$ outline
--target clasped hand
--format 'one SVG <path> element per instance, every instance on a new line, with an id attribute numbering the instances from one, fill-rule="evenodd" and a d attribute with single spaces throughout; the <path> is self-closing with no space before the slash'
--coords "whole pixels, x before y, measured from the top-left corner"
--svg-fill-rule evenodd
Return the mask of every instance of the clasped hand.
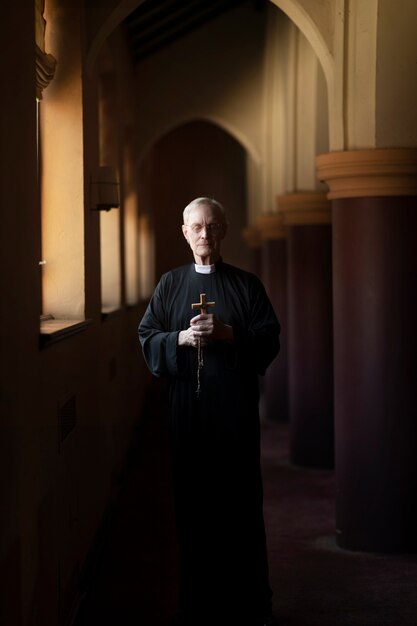
<path id="1" fill-rule="evenodd" d="M 190 319 L 190 326 L 187 330 L 179 332 L 178 345 L 183 346 L 188 346 L 197 347 L 199 339 L 202 347 L 206 346 L 210 339 L 215 339 L 229 342 L 233 342 L 233 331 L 232 327 L 219 321 L 214 314 L 200 314 Z"/>

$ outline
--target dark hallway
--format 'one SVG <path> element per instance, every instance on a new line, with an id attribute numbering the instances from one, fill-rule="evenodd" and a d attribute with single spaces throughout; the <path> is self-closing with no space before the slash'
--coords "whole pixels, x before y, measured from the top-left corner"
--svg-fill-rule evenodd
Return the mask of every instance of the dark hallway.
<path id="1" fill-rule="evenodd" d="M 265 511 L 275 612 L 283 626 L 417 626 L 417 422 L 415 418 L 417 320 L 417 80 L 417 0 L 182 0 L 105 0 L 101 1 L 25 0 L 3 3 L 1 134 L 0 293 L 0 626 L 165 626 L 176 609 L 178 562 L 163 395 L 153 383 L 138 344 L 137 330 L 162 272 L 193 261 L 191 234 L 212 232 L 219 244 L 226 228 L 223 220 L 182 224 L 183 209 L 195 196 L 213 196 L 225 206 L 229 223 L 222 253 L 225 263 L 255 272 L 265 287 L 281 325 L 281 352 L 266 372 L 262 398 Z M 224 494 L 221 506 L 212 506 L 200 482 L 183 502 L 207 524 L 199 534 L 203 549 L 216 564 L 229 553 L 237 575 L 225 567 L 214 577 L 193 543 L 188 578 L 211 597 L 200 606 L 216 609 L 212 581 L 236 587 L 229 608 L 250 615 L 250 594 L 266 580 L 250 562 L 248 518 L 234 502 L 249 502 L 246 449 L 236 465 L 224 435 L 218 436 L 223 455 L 240 485 L 239 491 L 227 487 L 217 454 L 197 455 L 212 495 Z M 214 295 L 204 288 L 190 298 L 178 289 L 178 301 L 189 314 L 201 293 L 219 304 L 222 340 L 231 341 L 235 312 L 239 318 L 258 299 Z M 218 426 L 220 410 L 234 419 L 239 413 L 219 400 L 218 386 L 210 396 L 217 405 L 200 404 Z M 208 511 L 215 512 L 219 527 L 227 520 L 228 537 L 219 548 Z M 188 317 L 169 330 L 187 334 Z M 244 405 L 246 385 L 232 399 Z M 220 284 L 220 276 L 208 272 L 207 283 Z M 227 378 L 212 370 L 229 395 Z M 204 562 L 207 585 L 195 572 Z M 197 341 L 197 368 L 197 376 L 203 364 Z M 185 480 L 196 477 L 183 463 Z M 257 503 L 261 491 L 257 464 Z M 182 534 L 191 546 L 192 532 Z"/>
<path id="2" fill-rule="evenodd" d="M 417 573 L 417 557 L 396 555 L 391 556 L 349 552 L 335 547 L 334 502 L 335 489 L 333 471 L 307 470 L 290 465 L 288 461 L 288 428 L 286 424 L 269 421 L 263 423 L 263 469 L 265 496 L 265 517 L 268 539 L 271 584 L 274 591 L 274 611 L 283 626 L 414 626 L 417 622 L 417 598 L 415 592 Z M 74 626 L 86 626 L 114 624 L 122 626 L 167 626 L 176 606 L 177 582 L 177 553 L 170 484 L 169 453 L 164 414 L 165 398 L 163 384 L 156 382 L 152 391 L 122 474 L 120 494 L 102 532 L 95 559 L 85 579 L 85 592 Z"/>

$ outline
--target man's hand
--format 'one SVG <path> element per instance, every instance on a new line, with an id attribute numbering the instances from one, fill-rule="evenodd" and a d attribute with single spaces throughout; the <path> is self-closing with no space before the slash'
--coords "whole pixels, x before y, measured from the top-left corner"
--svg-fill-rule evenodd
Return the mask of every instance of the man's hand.
<path id="1" fill-rule="evenodd" d="M 200 314 L 190 320 L 190 328 L 179 333 L 178 342 L 178 346 L 188 346 L 197 347 L 199 338 L 203 347 L 207 345 L 210 339 L 215 339 L 232 343 L 233 341 L 233 328 L 229 325 L 222 323 L 212 314 Z"/>
<path id="2" fill-rule="evenodd" d="M 202 347 L 207 346 L 208 340 L 204 338 L 199 336 L 191 326 L 186 330 L 180 331 L 178 337 L 178 346 L 184 347 L 188 346 L 197 348 L 198 344 L 198 340 L 200 337 L 200 343 Z"/>

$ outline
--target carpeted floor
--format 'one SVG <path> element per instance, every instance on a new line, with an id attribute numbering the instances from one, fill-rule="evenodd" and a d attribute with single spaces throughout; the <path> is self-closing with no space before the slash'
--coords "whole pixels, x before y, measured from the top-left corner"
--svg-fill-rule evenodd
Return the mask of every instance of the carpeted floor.
<path id="1" fill-rule="evenodd" d="M 289 465 L 287 453 L 287 425 L 268 422 L 263 424 L 263 468 L 265 499 L 265 517 L 268 540 L 271 585 L 274 590 L 274 609 L 283 626 L 417 626 L 417 556 L 386 556 L 347 552 L 336 547 L 334 539 L 334 479 L 333 472 L 301 469 Z M 110 523 L 102 535 L 105 539 L 93 572 L 87 578 L 86 591 L 74 626 L 167 626 L 176 606 L 178 560 L 170 485 L 169 456 L 164 414 L 165 406 L 163 388 L 157 386 L 157 393 L 148 404 L 147 410 L 130 452 L 119 498 L 110 517 Z"/>

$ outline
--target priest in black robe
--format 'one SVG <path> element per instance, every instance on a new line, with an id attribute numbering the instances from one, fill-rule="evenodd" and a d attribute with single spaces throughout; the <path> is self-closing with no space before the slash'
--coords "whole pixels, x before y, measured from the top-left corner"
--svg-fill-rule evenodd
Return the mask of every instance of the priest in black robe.
<path id="1" fill-rule="evenodd" d="M 225 263 L 220 257 L 220 246 L 228 228 L 223 207 L 212 198 L 197 198 L 184 209 L 183 233 L 192 250 L 195 262 L 164 274 L 156 288 L 139 327 L 139 334 L 147 366 L 156 377 L 166 376 L 169 380 L 170 428 L 176 520 L 180 552 L 180 613 L 175 623 L 197 626 L 204 624 L 239 626 L 263 626 L 270 621 L 272 593 L 269 584 L 265 533 L 262 507 L 263 499 L 260 459 L 260 439 L 258 375 L 262 375 L 279 350 L 279 324 L 262 284 L 254 275 Z"/>

